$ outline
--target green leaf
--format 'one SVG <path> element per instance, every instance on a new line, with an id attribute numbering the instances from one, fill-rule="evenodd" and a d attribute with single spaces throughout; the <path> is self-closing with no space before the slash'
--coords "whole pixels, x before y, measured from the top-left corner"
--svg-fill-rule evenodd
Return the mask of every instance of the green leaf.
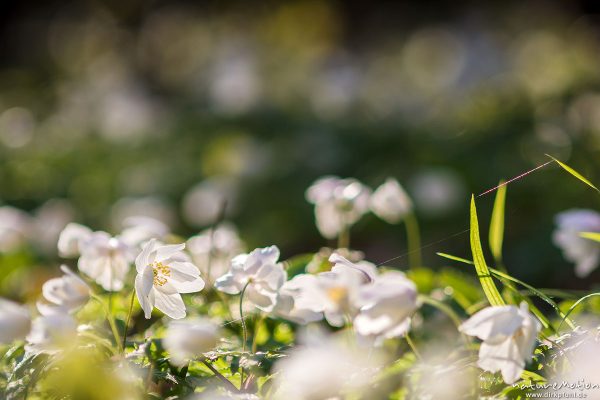
<path id="1" fill-rule="evenodd" d="M 486 263 L 482 248 L 480 239 L 478 219 L 474 196 L 472 194 L 470 210 L 470 242 L 475 268 L 486 297 L 491 305 L 496 306 L 506 305 L 498 290 L 492 278 L 488 267 Z"/>
<path id="2" fill-rule="evenodd" d="M 600 242 L 600 233 L 596 232 L 580 232 L 579 235 L 580 237 L 598 242 Z"/>
<path id="3" fill-rule="evenodd" d="M 507 185 L 503 185 L 503 181 L 500 181 L 497 191 L 493 208 L 489 232 L 489 245 L 492 254 L 497 263 L 500 263 L 502 259 L 502 249 L 504 233 L 505 208 L 505 204 Z"/>
<path id="4" fill-rule="evenodd" d="M 572 168 L 555 158 L 547 154 L 546 155 L 552 159 L 558 164 L 566 171 L 578 179 L 594 189 L 599 192 L 600 192 L 600 190 L 594 185 L 586 178 L 578 172 Z"/>

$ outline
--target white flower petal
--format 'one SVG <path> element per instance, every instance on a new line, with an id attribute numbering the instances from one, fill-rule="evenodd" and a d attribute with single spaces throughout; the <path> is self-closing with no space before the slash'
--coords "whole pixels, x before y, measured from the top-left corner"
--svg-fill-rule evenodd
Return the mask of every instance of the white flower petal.
<path id="1" fill-rule="evenodd" d="M 148 267 L 142 273 L 137 275 L 135 281 L 135 288 L 137 297 L 140 304 L 144 312 L 146 320 L 147 319 L 151 318 L 152 308 L 154 307 L 153 296 L 151 298 L 151 292 L 153 288 L 153 273 L 152 268 Z"/>
<path id="2" fill-rule="evenodd" d="M 167 294 L 158 290 L 154 290 L 155 300 L 155 307 L 161 311 L 168 316 L 174 319 L 180 319 L 186 317 L 186 309 L 182 299 L 181 295 L 177 293 L 171 294 Z"/>
<path id="3" fill-rule="evenodd" d="M 460 331 L 470 336 L 475 336 L 487 342 L 494 341 L 499 342 L 512 335 L 519 329 L 523 321 L 523 317 L 519 315 L 519 309 L 514 306 L 495 306 L 488 307 L 478 312 L 472 316 L 459 327 Z"/>

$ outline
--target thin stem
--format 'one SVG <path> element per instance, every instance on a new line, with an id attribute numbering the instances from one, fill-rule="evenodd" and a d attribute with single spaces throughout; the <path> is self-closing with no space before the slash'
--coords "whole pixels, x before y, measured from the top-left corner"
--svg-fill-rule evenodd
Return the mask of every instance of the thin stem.
<path id="1" fill-rule="evenodd" d="M 405 336 L 406 341 L 408 345 L 411 349 L 417 358 L 417 359 L 421 359 L 422 358 L 420 352 L 418 351 L 416 346 L 412 340 L 408 332 L 407 332 Z"/>
<path id="2" fill-rule="evenodd" d="M 247 334 L 247 328 L 243 313 L 243 300 L 245 292 L 251 281 L 249 280 L 244 286 L 240 294 L 239 309 L 241 322 L 243 333 L 242 352 L 246 352 Z M 242 366 L 240 366 L 241 383 L 241 387 L 243 387 L 244 381 L 244 370 Z"/>
<path id="3" fill-rule="evenodd" d="M 200 360 L 217 378 L 221 380 L 228 389 L 235 393 L 240 393 L 239 389 L 235 387 L 236 386 L 217 370 L 212 366 L 212 364 L 207 361 L 206 358 L 201 358 Z"/>
<path id="4" fill-rule="evenodd" d="M 405 218 L 405 224 L 407 236 L 408 248 L 409 263 L 411 268 L 416 268 L 422 266 L 422 262 L 420 234 L 419 226 L 415 214 L 411 212 Z"/>
<path id="5" fill-rule="evenodd" d="M 98 301 L 102 306 L 103 307 L 112 332 L 113 334 L 116 345 L 119 347 L 119 351 L 122 351 L 121 346 L 120 348 L 121 344 L 120 336 L 116 327 L 115 321 L 113 315 L 110 313 L 106 304 L 100 297 L 95 294 L 92 294 L 91 297 Z"/>
<path id="6" fill-rule="evenodd" d="M 338 235 L 338 239 L 337 246 L 339 249 L 344 248 L 349 248 L 350 246 L 350 229 L 349 225 L 344 223 L 343 227 Z"/>
<path id="7" fill-rule="evenodd" d="M 133 305 L 134 305 L 135 289 L 132 289 L 132 293 L 131 294 L 129 310 L 127 315 L 125 327 L 123 337 L 122 350 L 123 354 L 125 352 L 127 336 L 128 334 L 129 325 L 132 313 Z"/>

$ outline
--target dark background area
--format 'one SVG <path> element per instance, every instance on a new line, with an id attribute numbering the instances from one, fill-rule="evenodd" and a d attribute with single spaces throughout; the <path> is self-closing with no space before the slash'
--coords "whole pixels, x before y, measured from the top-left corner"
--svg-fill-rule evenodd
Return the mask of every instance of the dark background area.
<path id="1" fill-rule="evenodd" d="M 313 251 L 326 244 L 314 227 L 312 206 L 304 200 L 304 191 L 318 177 L 330 174 L 356 178 L 375 189 L 388 176 L 396 177 L 413 197 L 422 226 L 424 249 L 425 262 L 432 268 L 448 264 L 435 251 L 468 256 L 468 234 L 452 236 L 468 227 L 468 198 L 547 161 L 546 152 L 568 162 L 593 181 L 599 182 L 600 116 L 600 7 L 597 2 L 340 2 L 126 2 L 13 2 L 0 4 L 0 203 L 23 209 L 38 219 L 45 207 L 67 218 L 116 233 L 122 216 L 140 212 L 163 218 L 181 235 L 190 235 L 210 225 L 220 197 L 228 199 L 228 215 L 250 247 L 279 244 L 284 256 Z M 592 191 L 552 165 L 508 186 L 505 256 L 508 271 L 538 287 L 591 288 L 600 278 L 599 270 L 584 280 L 578 279 L 551 240 L 554 214 L 569 208 L 598 208 L 598 198 Z M 406 253 L 404 227 L 387 225 L 369 214 L 352 229 L 352 243 L 376 263 Z M 2 265 L 29 263 L 41 269 L 59 262 L 49 243 L 18 250 L 26 255 L 2 254 Z M 479 198 L 480 218 L 485 232 L 494 194 Z M 404 269 L 408 262 L 404 256 L 390 264 Z M 191 196 L 190 189 L 203 181 L 199 189 Z"/>

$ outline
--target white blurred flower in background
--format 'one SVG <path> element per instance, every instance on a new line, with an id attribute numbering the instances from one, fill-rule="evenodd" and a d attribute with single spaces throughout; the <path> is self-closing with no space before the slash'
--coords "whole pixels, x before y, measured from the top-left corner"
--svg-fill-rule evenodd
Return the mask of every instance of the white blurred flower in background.
<path id="1" fill-rule="evenodd" d="M 237 202 L 237 185 L 232 179 L 220 177 L 215 177 L 201 182 L 189 189 L 184 196 L 182 203 L 182 213 L 186 221 L 192 225 L 197 226 L 206 226 L 215 223 L 219 217 L 226 217 L 234 210 Z"/>
<path id="2" fill-rule="evenodd" d="M 418 173 L 411 179 L 409 187 L 410 191 L 413 195 L 413 199 L 417 209 L 429 215 L 434 216 L 442 215 L 452 210 L 461 204 L 466 197 L 466 191 L 464 182 L 461 176 L 452 170 L 447 168 L 429 168 Z"/>
<path id="3" fill-rule="evenodd" d="M 119 237 L 122 241 L 133 247 L 139 246 L 152 238 L 163 239 L 169 234 L 169 227 L 159 220 L 150 217 L 142 216 L 133 216 L 126 218 L 123 222 L 124 228 Z"/>
<path id="4" fill-rule="evenodd" d="M 83 280 L 63 264 L 60 269 L 64 274 L 63 276 L 46 281 L 42 287 L 42 294 L 47 303 L 38 303 L 38 310 L 44 315 L 60 312 L 72 312 L 85 304 L 89 300 L 90 294 L 90 288 Z"/>
<path id="5" fill-rule="evenodd" d="M 26 307 L 5 299 L 0 298 L 0 343 L 4 344 L 8 344 L 16 340 L 24 339 L 31 329 L 31 323 L 30 314 Z"/>
<path id="6" fill-rule="evenodd" d="M 81 252 L 81 243 L 92 235 L 92 230 L 89 228 L 83 225 L 75 223 L 68 223 L 60 233 L 57 246 L 59 255 L 65 258 L 77 257 Z"/>
<path id="7" fill-rule="evenodd" d="M 326 336 L 321 333 L 305 332 L 300 337 L 300 343 L 289 352 L 289 356 L 277 361 L 275 365 L 275 399 L 309 400 L 346 398 L 345 395 L 359 391 L 367 386 L 378 370 L 381 365 L 381 357 L 375 352 L 370 353 L 358 350 L 336 336 Z"/>
<path id="8" fill-rule="evenodd" d="M 375 277 L 374 281 L 361 286 L 359 293 L 361 308 L 354 320 L 354 328 L 359 335 L 379 339 L 387 339 L 405 335 L 410 327 L 410 318 L 417 308 L 417 290 L 415 284 L 399 271 L 389 271 Z"/>
<path id="9" fill-rule="evenodd" d="M 213 350 L 217 344 L 218 338 L 218 328 L 215 324 L 204 318 L 191 318 L 185 320 L 171 321 L 168 325 L 165 336 L 162 340 L 165 348 L 170 353 L 170 360 L 172 364 L 181 367 L 185 366 L 190 361 L 206 352 Z"/>
<path id="10" fill-rule="evenodd" d="M 391 224 L 399 223 L 408 214 L 412 212 L 413 207 L 412 202 L 405 190 L 396 179 L 388 178 L 385 182 L 375 190 L 370 200 L 370 207 L 373 213 L 385 221 Z"/>
<path id="11" fill-rule="evenodd" d="M 242 254 L 237 256 L 231 260 L 231 270 L 216 281 L 215 286 L 218 290 L 232 295 L 239 294 L 245 289 L 245 297 L 258 308 L 266 312 L 272 311 L 276 304 L 279 291 L 285 281 L 287 276 L 282 264 L 278 262 L 280 252 L 276 245 L 271 247 L 258 248 L 248 254 Z"/>
<path id="12" fill-rule="evenodd" d="M 15 250 L 23 244 L 29 234 L 31 226 L 31 218 L 27 213 L 11 206 L 2 206 L 0 209 L 0 253 L 5 252 L 10 252 Z"/>
<path id="13" fill-rule="evenodd" d="M 119 237 L 112 237 L 108 233 L 101 231 L 96 231 L 79 242 L 80 256 L 78 262 L 78 266 L 79 270 L 93 279 L 107 291 L 118 291 L 122 289 L 128 272 L 135 253 L 133 249 Z"/>
<path id="14" fill-rule="evenodd" d="M 53 354 L 66 347 L 72 346 L 77 335 L 77 324 L 74 318 L 68 314 L 60 312 L 38 317 L 33 321 L 31 331 L 26 338 L 27 343 L 25 348 L 28 352 L 35 353 L 44 353 Z"/>
<path id="15" fill-rule="evenodd" d="M 565 259 L 576 264 L 575 269 L 576 275 L 581 278 L 585 277 L 591 273 L 598 265 L 600 261 L 600 243 L 580 237 L 580 232 L 600 232 L 600 214 L 593 210 L 579 209 L 574 209 L 562 212 L 556 215 L 555 220 L 557 227 L 553 234 L 553 241 L 563 252 Z"/>
<path id="16" fill-rule="evenodd" d="M 327 176 L 318 180 L 306 190 L 306 199 L 311 203 L 315 205 L 315 215 L 317 227 L 322 235 L 327 239 L 331 239 L 337 236 L 343 231 L 348 229 L 361 218 L 364 214 L 368 212 L 371 190 L 358 181 L 352 178 L 342 179 L 332 176 Z"/>
<path id="17" fill-rule="evenodd" d="M 180 293 L 191 293 L 201 291 L 205 284 L 200 275 L 198 268 L 189 261 L 189 257 L 183 252 L 186 244 L 164 245 L 158 245 L 155 240 L 151 240 L 145 244 L 135 261 L 137 273 L 135 284 L 136 295 L 147 319 L 151 318 L 152 309 L 155 307 L 173 319 L 180 319 L 186 316 L 186 308 Z"/>
<path id="18" fill-rule="evenodd" d="M 35 210 L 32 222 L 32 239 L 40 248 L 48 253 L 52 253 L 56 251 L 56 244 L 60 234 L 69 222 L 73 220 L 75 212 L 70 202 L 63 199 L 50 199 Z"/>
<path id="19" fill-rule="evenodd" d="M 481 369 L 491 372 L 501 372 L 504 381 L 508 384 L 516 382 L 520 377 L 527 362 L 531 359 L 541 325 L 534 315 L 529 312 L 527 303 L 523 302 L 519 307 L 511 305 L 507 306 L 492 306 L 479 311 L 461 325 L 459 329 L 464 334 L 477 337 L 483 341 L 480 347 L 478 365 Z"/>
<path id="20" fill-rule="evenodd" d="M 231 259 L 244 251 L 245 245 L 239 237 L 236 229 L 233 225 L 226 223 L 222 223 L 215 227 L 207 229 L 192 237 L 187 242 L 187 248 L 190 253 L 195 264 L 200 270 L 211 282 L 215 282 L 217 278 L 225 274 L 229 269 Z"/>

